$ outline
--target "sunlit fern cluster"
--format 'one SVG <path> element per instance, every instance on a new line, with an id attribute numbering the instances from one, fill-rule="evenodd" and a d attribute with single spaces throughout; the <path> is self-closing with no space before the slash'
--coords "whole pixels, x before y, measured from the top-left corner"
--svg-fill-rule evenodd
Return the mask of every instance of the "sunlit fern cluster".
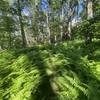
<path id="1" fill-rule="evenodd" d="M 54 47 L 55 46 L 48 47 L 39 45 L 39 46 L 22 50 L 10 51 L 5 50 L 0 52 L 0 100 L 99 100 L 100 96 L 100 67 L 99 69 L 100 64 L 99 60 L 94 60 L 88 61 L 87 56 L 82 53 L 84 51 L 82 47 L 78 46 L 78 42 L 77 44 L 73 43 L 62 43 L 64 44 L 59 44 Z M 100 53 L 97 49 L 94 53 L 99 55 Z"/>

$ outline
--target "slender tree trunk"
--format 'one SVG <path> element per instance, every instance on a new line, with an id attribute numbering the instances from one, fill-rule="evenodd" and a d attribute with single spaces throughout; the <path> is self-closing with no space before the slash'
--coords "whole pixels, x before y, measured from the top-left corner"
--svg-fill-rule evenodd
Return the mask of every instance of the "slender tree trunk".
<path id="1" fill-rule="evenodd" d="M 11 49 L 12 44 L 12 40 L 11 33 L 7 33 L 9 34 L 9 41 L 8 48 Z"/>
<path id="2" fill-rule="evenodd" d="M 91 59 L 93 56 L 93 52 L 92 39 L 92 35 L 93 35 L 91 31 L 87 31 L 87 33 L 85 33 L 85 43 L 87 47 L 88 53 L 88 59 Z M 90 20 L 92 17 L 93 19 L 93 6 L 92 8 L 93 4 L 92 0 L 87 0 L 86 4 L 87 2 L 87 7 L 86 11 L 87 15 L 87 19 Z"/>
<path id="3" fill-rule="evenodd" d="M 69 9 L 68 14 L 68 39 L 72 40 L 71 39 L 72 37 L 72 33 L 71 31 L 72 27 L 71 29 L 72 25 L 72 19 L 71 21 L 72 13 L 71 4 L 69 0 L 68 5 Z"/>
<path id="4" fill-rule="evenodd" d="M 63 24 L 64 12 L 63 7 L 62 6 L 61 12 L 60 21 L 61 19 L 60 31 L 61 29 L 60 37 L 61 35 L 61 40 L 62 42 L 63 34 Z"/>
<path id="5" fill-rule="evenodd" d="M 71 19 L 68 24 L 68 37 L 71 41 L 72 36 L 71 31 L 71 23 L 72 25 L 71 21 Z"/>
<path id="6" fill-rule="evenodd" d="M 56 46 L 57 43 L 57 37 L 58 36 L 54 35 L 54 40 Z"/>
<path id="7" fill-rule="evenodd" d="M 87 0 L 87 19 L 89 19 L 93 18 L 93 4 L 92 0 Z"/>
<path id="8" fill-rule="evenodd" d="M 93 4 L 92 0 L 87 0 L 87 19 L 89 19 L 93 18 Z M 91 31 L 88 31 L 85 36 L 85 41 L 86 45 L 92 43 L 92 35 Z"/>
<path id="9" fill-rule="evenodd" d="M 27 46 L 26 37 L 25 38 L 24 26 L 22 21 L 22 17 L 20 4 L 20 0 L 17 0 L 18 8 L 18 13 L 20 25 L 22 38 L 22 46 L 25 47 Z"/>
<path id="10" fill-rule="evenodd" d="M 63 38 L 63 26 L 61 25 L 60 27 L 61 31 L 60 35 L 61 39 L 62 42 Z"/>
<path id="11" fill-rule="evenodd" d="M 2 38 L 1 36 L 0 41 L 0 50 L 4 49 L 3 48 L 3 42 L 1 38 Z"/>
<path id="12" fill-rule="evenodd" d="M 77 13 L 76 11 L 77 15 L 77 20 L 76 18 L 77 22 L 76 23 L 78 27 L 78 20 L 79 14 L 78 16 L 79 12 L 79 5 L 77 5 Z"/>
<path id="13" fill-rule="evenodd" d="M 51 34 L 49 26 L 49 19 L 48 12 L 46 12 L 46 17 L 47 27 L 48 37 L 48 41 L 50 45 L 51 43 Z"/>

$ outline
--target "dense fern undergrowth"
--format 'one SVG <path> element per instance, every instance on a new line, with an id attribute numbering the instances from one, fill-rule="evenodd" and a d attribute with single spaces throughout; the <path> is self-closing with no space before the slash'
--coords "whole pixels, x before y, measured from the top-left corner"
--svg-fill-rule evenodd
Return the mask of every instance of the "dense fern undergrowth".
<path id="1" fill-rule="evenodd" d="M 40 45 L 29 48 L 17 50 L 4 50 L 0 52 L 0 100 L 100 100 L 100 51 L 99 42 L 97 41 L 92 44 L 94 48 L 93 49 L 92 55 L 91 59 L 88 60 L 88 50 L 84 49 L 84 46 L 82 42 L 78 42 L 74 41 L 74 42 L 69 41 L 71 42 L 66 42 L 55 45 L 49 46 Z"/>

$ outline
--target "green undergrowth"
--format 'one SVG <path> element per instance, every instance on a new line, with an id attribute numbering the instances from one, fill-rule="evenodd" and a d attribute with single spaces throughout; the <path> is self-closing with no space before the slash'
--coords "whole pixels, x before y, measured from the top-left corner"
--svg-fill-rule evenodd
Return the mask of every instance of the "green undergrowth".
<path id="1" fill-rule="evenodd" d="M 55 45 L 49 46 L 40 45 L 29 48 L 17 50 L 5 50 L 0 52 L 0 100 L 100 100 L 100 51 L 99 43 L 94 41 L 93 46 L 92 59 L 88 59 L 88 51 L 84 46 L 82 42 L 75 41 L 73 42 L 66 42 Z"/>

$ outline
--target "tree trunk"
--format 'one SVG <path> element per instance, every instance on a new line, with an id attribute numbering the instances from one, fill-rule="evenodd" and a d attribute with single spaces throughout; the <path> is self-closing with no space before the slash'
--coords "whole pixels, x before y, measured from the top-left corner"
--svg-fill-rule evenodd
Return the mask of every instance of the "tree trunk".
<path id="1" fill-rule="evenodd" d="M 93 6 L 92 8 L 93 4 L 92 0 L 87 0 L 87 19 L 89 19 L 93 18 Z M 91 43 L 92 43 L 92 35 L 91 31 L 90 31 L 86 33 L 85 38 L 85 44 L 87 45 Z"/>
<path id="2" fill-rule="evenodd" d="M 68 39 L 71 40 L 72 39 L 71 28 L 72 27 L 71 23 L 72 25 L 71 18 L 68 23 Z"/>
<path id="3" fill-rule="evenodd" d="M 93 4 L 92 0 L 87 0 L 87 19 L 89 19 L 93 18 Z"/>
<path id="4" fill-rule="evenodd" d="M 7 33 L 9 34 L 9 41 L 8 48 L 11 49 L 12 45 L 12 40 L 11 33 Z"/>
<path id="5" fill-rule="evenodd" d="M 63 24 L 64 12 L 63 7 L 62 6 L 61 12 L 60 21 L 61 19 L 60 31 L 61 29 L 60 37 L 61 35 L 61 40 L 62 42 L 63 34 Z"/>
<path id="6" fill-rule="evenodd" d="M 76 11 L 77 15 L 77 20 L 76 18 L 77 22 L 76 20 L 76 26 L 78 26 L 78 22 L 79 12 L 79 5 L 77 5 L 77 13 Z"/>
<path id="7" fill-rule="evenodd" d="M 54 36 L 55 46 L 57 43 L 57 36 L 56 35 Z"/>
<path id="8" fill-rule="evenodd" d="M 47 27 L 48 37 L 48 41 L 50 45 L 51 43 L 51 34 L 49 26 L 49 19 L 48 12 L 46 12 L 46 17 Z"/>
<path id="9" fill-rule="evenodd" d="M 71 28 L 72 26 L 72 22 L 71 17 L 72 19 L 72 13 L 71 4 L 72 3 L 68 2 L 69 11 L 68 12 L 68 39 L 71 40 L 72 36 Z"/>
<path id="10" fill-rule="evenodd" d="M 20 25 L 21 32 L 22 38 L 22 46 L 25 47 L 27 46 L 26 37 L 25 38 L 24 26 L 22 21 L 22 17 L 20 4 L 20 0 L 17 0 L 18 8 L 18 13 Z"/>

